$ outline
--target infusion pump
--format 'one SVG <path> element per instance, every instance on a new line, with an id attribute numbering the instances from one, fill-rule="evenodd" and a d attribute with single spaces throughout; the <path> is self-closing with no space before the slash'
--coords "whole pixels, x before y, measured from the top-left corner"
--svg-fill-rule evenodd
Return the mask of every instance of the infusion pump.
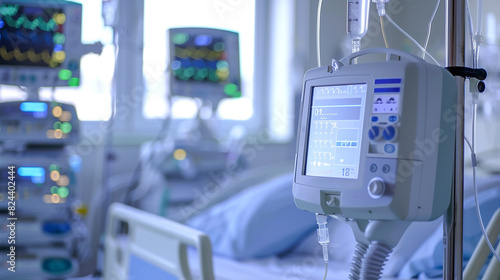
<path id="1" fill-rule="evenodd" d="M 332 66 L 315 68 L 308 71 L 304 77 L 293 193 L 296 205 L 303 210 L 323 214 L 340 214 L 351 219 L 384 220 L 429 220 L 437 218 L 449 207 L 453 174 L 457 88 L 454 78 L 443 68 L 430 64 L 415 56 L 391 49 L 372 49 L 361 51 L 336 62 Z M 358 59 L 370 56 L 375 53 L 385 54 L 385 60 L 358 64 Z"/>

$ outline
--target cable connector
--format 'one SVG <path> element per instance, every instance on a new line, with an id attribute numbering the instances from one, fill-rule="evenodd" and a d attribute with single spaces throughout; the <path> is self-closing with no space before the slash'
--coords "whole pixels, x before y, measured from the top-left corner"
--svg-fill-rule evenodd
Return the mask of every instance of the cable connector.
<path id="1" fill-rule="evenodd" d="M 321 246 L 322 246 L 323 252 L 323 258 L 326 264 L 328 261 L 328 251 L 329 237 L 329 233 L 327 225 L 327 215 L 320 214 L 316 213 L 316 218 L 318 226 L 317 232 L 318 236 L 318 241 Z"/>
<path id="2" fill-rule="evenodd" d="M 372 0 L 373 3 L 376 3 L 376 5 L 378 13 L 379 16 L 382 17 L 386 14 L 385 9 L 385 3 L 389 2 L 389 0 Z"/>

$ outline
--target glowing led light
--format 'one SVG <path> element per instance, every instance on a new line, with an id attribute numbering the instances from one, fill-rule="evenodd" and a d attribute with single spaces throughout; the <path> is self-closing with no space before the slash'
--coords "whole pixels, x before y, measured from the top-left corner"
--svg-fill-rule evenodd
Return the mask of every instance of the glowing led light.
<path id="1" fill-rule="evenodd" d="M 172 41 L 173 43 L 179 45 L 181 45 L 185 43 L 189 40 L 189 35 L 186 33 L 178 33 L 174 35 L 173 34 Z"/>
<path id="2" fill-rule="evenodd" d="M 51 194 L 57 194 L 58 190 L 58 187 L 56 186 L 52 186 L 50 190 Z"/>
<path id="3" fill-rule="evenodd" d="M 61 128 L 62 132 L 67 134 L 71 132 L 72 128 L 72 127 L 71 123 L 67 122 L 65 122 L 61 124 Z"/>
<path id="4" fill-rule="evenodd" d="M 61 129 L 61 122 L 57 121 L 58 122 L 55 122 L 53 126 L 54 130 Z"/>
<path id="5" fill-rule="evenodd" d="M 68 84 L 69 86 L 74 87 L 79 86 L 80 82 L 80 79 L 78 78 L 71 78 L 70 80 L 69 78 Z"/>
<path id="6" fill-rule="evenodd" d="M 69 189 L 66 187 L 60 187 L 59 189 L 58 187 L 57 194 L 62 198 L 66 198 L 69 194 Z"/>
<path id="7" fill-rule="evenodd" d="M 56 164 L 51 164 L 49 167 L 49 169 L 51 172 L 57 170 L 55 171 L 60 171 L 60 167 Z"/>
<path id="8" fill-rule="evenodd" d="M 50 176 L 51 180 L 55 181 L 56 183 L 60 178 L 61 177 L 59 171 L 55 170 L 53 170 L 52 172 L 51 170 Z"/>
<path id="9" fill-rule="evenodd" d="M 0 19 L 0 28 L 3 28 L 5 26 L 5 22 L 4 21 Z"/>
<path id="10" fill-rule="evenodd" d="M 67 69 L 61 69 L 58 74 L 59 78 L 59 79 L 64 80 L 69 80 L 72 76 L 72 71 L 71 71 Z"/>
<path id="11" fill-rule="evenodd" d="M 176 149 L 173 154 L 174 159 L 175 159 L 180 161 L 185 159 L 187 155 L 186 151 L 183 149 Z"/>
<path id="12" fill-rule="evenodd" d="M 239 97 L 241 96 L 241 92 L 238 91 L 238 86 L 236 84 L 230 83 L 231 84 L 227 84 L 224 88 L 224 93 L 227 95 L 235 97 Z"/>
<path id="13" fill-rule="evenodd" d="M 55 106 L 52 110 L 52 112 L 53 116 L 57 118 L 61 117 L 62 113 L 63 112 L 61 107 L 59 106 Z"/>
<path id="14" fill-rule="evenodd" d="M 60 203 L 61 199 L 61 197 L 57 194 L 52 194 L 51 197 L 51 202 L 55 204 L 56 204 Z"/>
<path id="15" fill-rule="evenodd" d="M 59 139 L 61 139 L 63 137 L 63 133 L 62 130 L 58 129 L 57 128 L 54 132 L 54 138 Z"/>

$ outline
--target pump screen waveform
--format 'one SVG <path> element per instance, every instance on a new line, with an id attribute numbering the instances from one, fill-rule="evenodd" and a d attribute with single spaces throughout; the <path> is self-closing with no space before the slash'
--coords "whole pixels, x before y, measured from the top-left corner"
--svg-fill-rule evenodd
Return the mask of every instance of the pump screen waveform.
<path id="1" fill-rule="evenodd" d="M 171 83 L 172 94 L 216 100 L 225 97 L 241 97 L 240 83 L 239 50 L 238 33 L 223 30 L 204 28 L 174 28 L 169 30 Z"/>
<path id="2" fill-rule="evenodd" d="M 34 5 L 4 4 L 0 4 L 0 64 L 7 65 L 33 66 L 50 67 L 54 68 L 59 66 L 65 61 L 66 55 L 64 49 L 66 39 L 64 33 L 64 25 L 66 21 L 66 15 L 61 8 L 42 7 Z"/>

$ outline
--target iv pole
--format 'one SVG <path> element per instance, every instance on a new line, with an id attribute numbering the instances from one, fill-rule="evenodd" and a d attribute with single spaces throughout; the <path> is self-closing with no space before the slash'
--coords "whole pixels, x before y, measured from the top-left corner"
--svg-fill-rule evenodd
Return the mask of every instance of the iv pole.
<path id="1" fill-rule="evenodd" d="M 464 156 L 464 103 L 465 91 L 464 87 L 465 79 L 462 77 L 455 77 L 458 87 L 456 129 L 456 135 L 454 185 L 452 197 L 452 202 L 445 216 L 444 229 L 444 254 L 443 279 L 452 280 L 461 280 L 463 277 L 463 181 Z M 446 66 L 465 66 L 465 0 L 446 0 L 446 18 L 445 22 L 446 36 Z"/>

